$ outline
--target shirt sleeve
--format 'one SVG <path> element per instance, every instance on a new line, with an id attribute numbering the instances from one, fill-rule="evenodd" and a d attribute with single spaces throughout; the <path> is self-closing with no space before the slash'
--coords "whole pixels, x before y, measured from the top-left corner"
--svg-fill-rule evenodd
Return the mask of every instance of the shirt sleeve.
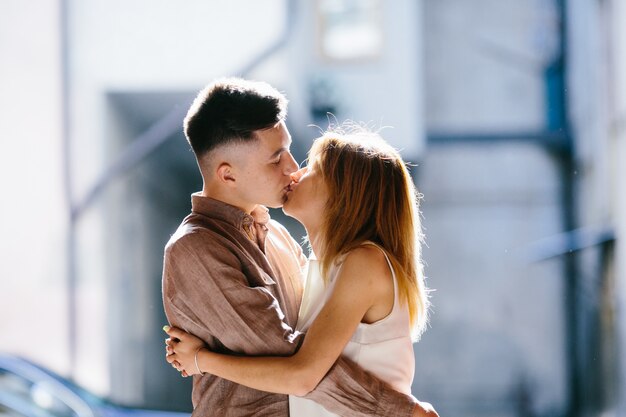
<path id="1" fill-rule="evenodd" d="M 267 282 L 249 282 L 254 277 L 246 277 L 237 257 L 226 249 L 216 247 L 210 236 L 204 236 L 201 232 L 182 237 L 166 248 L 164 266 L 163 291 L 166 314 L 172 325 L 180 327 L 206 341 L 214 349 L 217 343 L 228 350 L 246 355 L 292 355 L 300 343 L 300 333 L 291 328 L 284 320 L 284 315 L 276 299 L 267 287 Z"/>
<path id="2" fill-rule="evenodd" d="M 388 416 L 411 417 L 417 401 L 414 397 L 396 391 L 391 386 L 365 370 L 349 359 L 342 355 L 315 389 L 305 397 L 319 403 L 331 412 L 347 417 Z"/>

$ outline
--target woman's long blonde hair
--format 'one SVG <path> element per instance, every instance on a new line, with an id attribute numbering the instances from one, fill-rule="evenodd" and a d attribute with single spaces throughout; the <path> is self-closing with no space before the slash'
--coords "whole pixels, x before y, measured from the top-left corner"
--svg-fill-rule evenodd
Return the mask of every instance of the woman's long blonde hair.
<path id="1" fill-rule="evenodd" d="M 309 164 L 316 164 L 328 190 L 329 198 L 323 216 L 320 238 L 322 276 L 326 278 L 330 269 L 340 256 L 368 241 L 373 242 L 383 248 L 390 260 L 396 275 L 400 301 L 407 303 L 414 339 L 418 339 L 424 330 L 428 320 L 429 300 L 424 280 L 421 247 L 423 236 L 420 219 L 418 195 L 409 172 L 399 153 L 378 134 L 359 128 L 352 127 L 350 132 L 329 131 L 315 141 L 309 153 Z"/>

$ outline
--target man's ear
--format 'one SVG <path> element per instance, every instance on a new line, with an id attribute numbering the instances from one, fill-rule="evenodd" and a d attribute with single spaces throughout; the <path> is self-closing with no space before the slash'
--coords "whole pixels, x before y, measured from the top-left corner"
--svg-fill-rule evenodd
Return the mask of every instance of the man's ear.
<path id="1" fill-rule="evenodd" d="M 227 185 L 234 185 L 236 181 L 235 171 L 230 164 L 226 162 L 221 162 L 216 169 L 216 174 L 219 181 Z"/>

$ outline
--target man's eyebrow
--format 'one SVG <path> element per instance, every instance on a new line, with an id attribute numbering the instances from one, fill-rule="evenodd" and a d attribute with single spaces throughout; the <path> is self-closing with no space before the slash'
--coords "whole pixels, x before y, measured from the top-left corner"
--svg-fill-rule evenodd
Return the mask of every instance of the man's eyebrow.
<path id="1" fill-rule="evenodd" d="M 281 147 L 275 152 L 271 155 L 269 159 L 272 160 L 277 157 L 282 153 L 286 151 L 290 151 L 288 147 Z M 290 139 L 289 142 L 288 146 L 289 146 L 293 143 L 292 142 Z"/>
<path id="2" fill-rule="evenodd" d="M 271 155 L 269 159 L 272 160 L 277 157 L 282 153 L 289 150 L 285 147 L 282 147 L 279 149 Z"/>

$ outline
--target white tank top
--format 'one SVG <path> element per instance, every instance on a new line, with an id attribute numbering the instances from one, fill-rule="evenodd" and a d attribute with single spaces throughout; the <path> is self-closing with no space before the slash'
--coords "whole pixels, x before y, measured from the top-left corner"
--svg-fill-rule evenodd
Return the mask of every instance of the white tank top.
<path id="1" fill-rule="evenodd" d="M 389 384 L 398 391 L 411 396 L 411 386 L 414 375 L 414 366 L 415 362 L 412 344 L 409 314 L 407 304 L 399 302 L 396 276 L 386 252 L 373 243 L 365 243 L 378 247 L 384 254 L 392 274 L 394 285 L 394 303 L 391 313 L 384 318 L 371 324 L 361 322 L 342 353 L 363 368 Z M 297 330 L 306 331 L 311 325 L 332 293 L 341 264 L 329 270 L 330 279 L 326 287 L 321 275 L 319 261 L 310 258 L 306 277 L 306 282 L 298 319 Z M 290 415 L 300 417 L 337 416 L 311 400 L 294 396 L 289 396 Z"/>

